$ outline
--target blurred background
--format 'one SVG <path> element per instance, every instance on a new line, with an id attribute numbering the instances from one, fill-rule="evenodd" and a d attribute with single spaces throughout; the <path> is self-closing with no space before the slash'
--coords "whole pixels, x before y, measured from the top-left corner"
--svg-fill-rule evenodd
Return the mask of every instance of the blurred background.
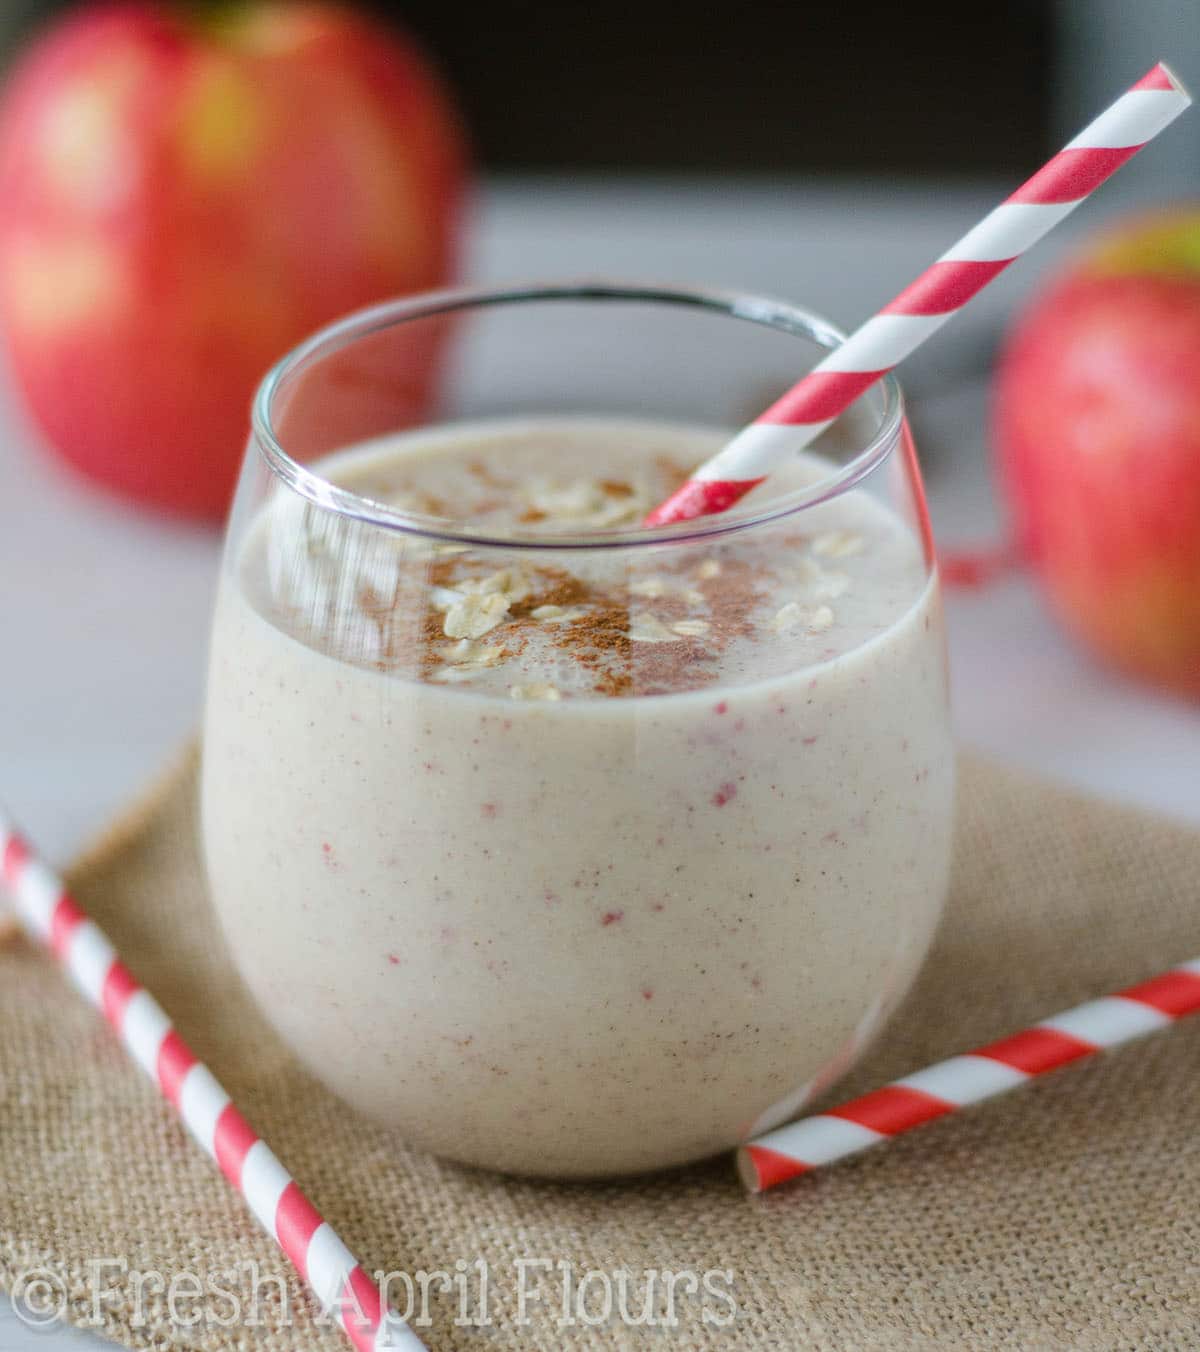
<path id="1" fill-rule="evenodd" d="M 423 43 L 456 87 L 482 164 L 489 172 L 580 172 L 615 171 L 925 176 L 936 180 L 1026 169 L 1131 74 L 1168 52 L 1184 79 L 1200 78 L 1200 8 L 1190 0 L 1014 0 L 969 9 L 939 0 L 904 6 L 877 0 L 834 9 L 813 4 L 713 6 L 685 18 L 670 0 L 578 5 L 535 0 L 489 6 L 485 23 L 473 7 L 428 0 L 365 0 L 360 8 L 403 26 Z M 0 15 L 0 60 L 48 18 L 71 7 L 67 0 L 7 0 Z M 1186 151 L 1178 137 L 1154 153 L 1162 168 L 1200 170 L 1200 138 L 1190 137 Z"/>
<path id="2" fill-rule="evenodd" d="M 461 278 L 490 281 L 591 273 L 732 285 L 805 302 L 847 326 L 869 315 L 1160 56 L 1200 87 L 1200 5 L 1190 0 L 1017 0 L 998 5 L 860 3 L 850 6 L 740 4 L 685 10 L 663 0 L 573 6 L 542 0 L 477 9 L 422 0 L 365 0 L 354 8 L 426 54 L 445 82 L 441 112 L 399 107 L 375 109 L 370 156 L 349 124 L 362 94 L 295 78 L 275 112 L 260 113 L 253 87 L 205 85 L 195 123 L 200 168 L 229 167 L 265 122 L 275 139 L 229 196 L 135 151 L 177 131 L 171 77 L 130 113 L 104 112 L 125 86 L 69 82 L 61 55 L 14 102 L 18 63 L 68 15 L 98 12 L 55 0 L 3 0 L 0 16 L 0 262 L 0 327 L 7 329 L 0 396 L 0 785 L 52 853 L 68 855 L 196 725 L 221 504 L 239 455 L 252 378 L 304 332 L 363 301 Z M 968 583 L 948 595 L 959 726 L 965 743 L 1107 793 L 1200 819 L 1194 784 L 1200 749 L 1195 647 L 1183 652 L 1180 680 L 1134 681 L 1072 640 L 1028 568 L 992 567 L 1011 541 L 1013 508 L 994 487 L 994 372 L 1005 333 L 1087 240 L 1114 220 L 1200 198 L 1200 115 L 1192 111 L 957 319 L 951 337 L 921 350 L 903 370 L 941 547 Z M 101 315 L 90 341 L 44 355 L 101 278 L 94 256 L 75 250 L 77 225 L 116 247 L 162 248 L 117 297 L 157 316 L 137 341 Z M 366 162 L 391 211 L 370 224 L 395 245 L 373 272 L 354 257 L 356 192 L 330 188 L 339 159 Z M 165 5 L 217 48 L 245 27 L 276 52 L 287 46 L 255 3 Z M 223 233 L 226 219 L 275 240 L 276 255 L 253 276 Z M 59 199 L 50 200 L 37 182 L 38 137 L 51 138 Z M 1191 249 L 1200 278 L 1200 223 L 1183 246 L 1152 245 L 1150 272 Z M 1176 552 L 1200 595 L 1200 546 Z M 1170 598 L 1160 605 L 1167 629 L 1193 625 Z M 465 167 L 456 126 L 465 127 L 471 167 Z"/>
<path id="3" fill-rule="evenodd" d="M 802 301 L 849 327 L 871 314 L 1160 57 L 1200 89 L 1200 4 L 1195 0 L 1006 0 L 1005 4 L 679 5 L 662 0 L 568 6 L 553 0 L 479 7 L 417 0 L 356 6 L 385 27 L 361 43 L 321 6 L 193 3 L 157 7 L 186 18 L 156 26 L 143 3 L 112 13 L 53 0 L 0 0 L 0 792 L 53 859 L 66 860 L 165 764 L 198 726 L 221 515 L 240 455 L 251 388 L 268 364 L 319 323 L 374 299 L 463 279 L 487 282 L 593 274 L 714 283 Z M 956 722 L 964 746 L 1102 794 L 1200 823 L 1200 113 L 1193 109 L 902 369 L 945 567 Z M 67 1332 L 34 1337 L 0 1304 L 0 1348 L 56 1352 L 100 1345 Z M 1039 478 L 996 471 L 1043 455 L 1061 484 L 1052 504 L 1029 489 Z M 1089 243 L 1133 214 L 1149 222 L 1115 243 Z M 1066 274 L 1082 256 L 1088 277 L 1077 289 Z M 407 33 L 442 73 L 439 89 Z M 68 11 L 82 27 L 60 36 Z"/>

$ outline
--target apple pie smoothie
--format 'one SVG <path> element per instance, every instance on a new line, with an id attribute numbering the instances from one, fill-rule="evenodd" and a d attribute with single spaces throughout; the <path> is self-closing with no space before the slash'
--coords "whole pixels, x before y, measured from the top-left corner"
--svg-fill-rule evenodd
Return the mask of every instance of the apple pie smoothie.
<path id="1" fill-rule="evenodd" d="M 702 1158 L 792 1114 L 853 1060 L 911 983 L 942 907 L 949 845 L 953 772 L 938 595 L 919 541 L 891 510 L 859 489 L 765 525 L 670 545 L 538 548 L 599 532 L 627 531 L 723 441 L 724 432 L 654 422 L 547 418 L 460 425 L 371 443 L 326 459 L 319 471 L 365 498 L 460 522 L 502 543 L 520 531 L 524 546 L 450 543 L 415 534 L 363 530 L 340 514 L 279 492 L 267 500 L 226 566 L 215 625 L 205 745 L 204 820 L 212 892 L 236 962 L 265 1013 L 316 1077 L 414 1144 L 453 1159 L 523 1173 L 584 1177 L 629 1172 Z M 808 455 L 768 486 L 776 496 L 828 474 L 830 465 Z"/>

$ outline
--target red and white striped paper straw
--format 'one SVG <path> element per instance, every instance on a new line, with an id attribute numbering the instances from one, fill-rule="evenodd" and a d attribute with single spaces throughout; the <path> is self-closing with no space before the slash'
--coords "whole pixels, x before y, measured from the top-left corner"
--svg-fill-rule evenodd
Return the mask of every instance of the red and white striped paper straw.
<path id="1" fill-rule="evenodd" d="M 1052 159 L 738 435 L 644 520 L 651 527 L 724 511 L 761 482 L 782 459 L 808 445 L 873 384 L 930 337 L 985 286 L 1072 211 L 1104 181 L 1190 105 L 1190 96 L 1170 70 L 1160 62 Z"/>
<path id="2" fill-rule="evenodd" d="M 1058 1014 L 1012 1036 L 936 1064 L 841 1105 L 762 1135 L 737 1151 L 738 1172 L 747 1188 L 756 1193 L 861 1151 L 959 1109 L 1006 1092 L 1072 1062 L 1168 1026 L 1184 1016 L 1200 1011 L 1200 961 L 1197 957 L 1147 981 Z"/>
<path id="3" fill-rule="evenodd" d="M 395 1313 L 383 1309 L 378 1288 L 262 1139 L 252 1129 L 208 1068 L 199 1062 L 152 995 L 130 974 L 104 933 L 83 911 L 0 810 L 0 876 L 11 892 L 18 917 L 29 935 L 49 948 L 86 998 L 105 1016 L 131 1056 L 173 1106 L 192 1136 L 217 1164 L 310 1287 L 325 1310 L 337 1315 L 355 1347 L 364 1352 L 392 1349 L 414 1352 L 425 1345 Z"/>

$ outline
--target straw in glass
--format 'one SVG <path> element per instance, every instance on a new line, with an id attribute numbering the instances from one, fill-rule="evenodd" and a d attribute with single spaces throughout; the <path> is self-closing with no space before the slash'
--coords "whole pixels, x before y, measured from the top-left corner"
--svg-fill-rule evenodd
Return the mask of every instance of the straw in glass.
<path id="1" fill-rule="evenodd" d="M 1200 1011 L 1200 961 L 1197 957 L 1151 979 L 1061 1013 L 1009 1037 L 936 1064 L 841 1105 L 764 1134 L 737 1151 L 737 1166 L 743 1182 L 750 1191 L 759 1192 L 865 1149 L 967 1106 L 1004 1093 L 1062 1066 L 1168 1026 L 1184 1016 Z"/>
<path id="2" fill-rule="evenodd" d="M 873 384 L 930 337 L 985 286 L 1087 198 L 1104 181 L 1187 108 L 1192 99 L 1166 65 L 1159 63 L 1053 158 L 721 450 L 644 520 L 651 527 L 724 511 L 764 480 L 775 466 L 810 443 Z"/>
<path id="3" fill-rule="evenodd" d="M 191 1135 L 220 1168 L 326 1309 L 339 1317 L 354 1346 L 363 1352 L 391 1349 L 416 1352 L 425 1345 L 399 1317 L 383 1309 L 378 1288 L 265 1143 L 248 1124 L 209 1069 L 199 1062 L 155 999 L 132 976 L 105 935 L 70 896 L 59 878 L 39 859 L 0 808 L 0 877 L 11 892 L 18 918 L 29 936 L 48 947 L 86 998 L 105 1016 L 127 1051 L 175 1109 Z"/>

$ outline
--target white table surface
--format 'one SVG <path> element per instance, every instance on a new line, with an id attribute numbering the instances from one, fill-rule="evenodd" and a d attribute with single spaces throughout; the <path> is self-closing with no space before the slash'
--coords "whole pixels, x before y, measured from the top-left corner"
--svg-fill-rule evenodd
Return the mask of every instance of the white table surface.
<path id="1" fill-rule="evenodd" d="M 50 857 L 64 861 L 167 762 L 196 725 L 202 688 L 207 622 L 219 542 L 211 531 L 149 519 L 94 492 L 40 453 L 0 384 L 0 792 Z M 477 279 L 506 280 L 597 274 L 739 286 L 805 302 L 846 324 L 866 316 L 998 199 L 1001 184 L 963 186 L 812 183 L 785 185 L 612 180 L 574 186 L 528 180 L 492 186 L 481 198 L 468 269 Z M 1200 708 L 1140 689 L 1095 665 L 1062 637 L 1025 577 L 1017 575 L 983 591 L 951 593 L 948 610 L 957 727 L 962 743 L 1089 790 L 1200 823 Z M 1103 209 L 1091 203 L 1029 259 L 995 284 L 957 323 L 957 339 L 918 356 L 908 377 L 936 531 L 944 547 L 989 539 L 998 521 L 986 471 L 984 364 L 1001 320 Z M 72 1332 L 30 1333 L 0 1299 L 0 1352 L 63 1352 L 101 1346 L 97 1339 Z"/>

